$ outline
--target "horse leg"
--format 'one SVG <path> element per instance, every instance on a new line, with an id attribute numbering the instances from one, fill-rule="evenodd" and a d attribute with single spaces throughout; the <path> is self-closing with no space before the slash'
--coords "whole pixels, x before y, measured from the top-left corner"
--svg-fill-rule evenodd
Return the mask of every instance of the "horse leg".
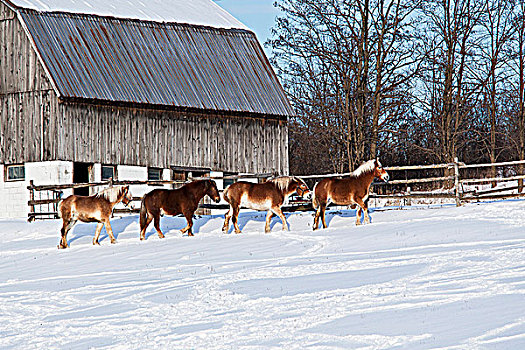
<path id="1" fill-rule="evenodd" d="M 93 239 L 93 245 L 100 245 L 99 242 L 99 236 L 103 226 L 104 226 L 104 223 L 100 222 L 96 224 L 97 225 L 94 238 Z"/>
<path id="2" fill-rule="evenodd" d="M 70 229 L 70 221 L 63 220 L 63 225 L 61 229 L 61 240 L 58 246 L 59 249 L 64 249 L 69 247 L 68 243 L 67 242 L 67 235 Z"/>
<path id="3" fill-rule="evenodd" d="M 240 209 L 239 207 L 234 207 L 233 209 L 233 213 L 232 220 L 234 227 L 235 231 L 237 234 L 241 233 L 241 231 L 238 225 L 238 217 Z"/>
<path id="4" fill-rule="evenodd" d="M 285 216 L 284 216 L 280 207 L 276 207 L 272 208 L 272 211 L 278 215 L 282 221 L 283 228 L 282 229 L 283 231 L 287 231 L 288 229 L 288 225 Z"/>
<path id="5" fill-rule="evenodd" d="M 362 209 L 363 208 L 359 207 L 356 214 L 356 226 L 357 226 L 361 225 Z"/>
<path id="6" fill-rule="evenodd" d="M 150 224 L 153 219 L 153 217 L 152 215 L 148 213 L 147 216 L 146 222 L 145 222 L 143 227 L 141 227 L 140 238 L 140 240 L 145 240 L 145 233 L 147 229 L 147 228 Z"/>
<path id="7" fill-rule="evenodd" d="M 161 238 L 165 238 L 165 237 L 161 231 L 160 228 L 160 212 L 156 212 L 158 213 L 153 214 L 154 218 L 154 226 L 158 234 L 158 237 Z"/>
<path id="8" fill-rule="evenodd" d="M 110 238 L 111 243 L 113 244 L 117 243 L 117 242 L 113 234 L 109 219 L 109 218 L 105 220 L 104 223 L 106 230 Z"/>
<path id="9" fill-rule="evenodd" d="M 270 228 L 271 219 L 273 216 L 274 215 L 272 211 L 270 209 L 267 214 L 266 219 L 265 232 L 268 233 L 269 233 L 271 229 Z"/>
<path id="10" fill-rule="evenodd" d="M 326 209 L 326 205 L 321 205 L 320 207 L 321 213 L 321 217 L 323 228 L 325 228 L 326 229 L 327 227 L 325 215 Z"/>
<path id="11" fill-rule="evenodd" d="M 364 222 L 365 224 L 369 224 L 370 222 L 370 218 L 368 212 L 368 207 L 367 202 L 364 202 L 364 201 L 360 199 L 356 201 L 360 208 L 358 211 L 358 217 L 356 223 L 356 225 L 360 225 L 361 213 L 362 212 L 364 212 Z"/>
<path id="12" fill-rule="evenodd" d="M 225 220 L 223 225 L 222 230 L 224 233 L 227 233 L 229 228 L 229 221 L 233 214 L 233 208 L 230 204 L 230 208 L 228 211 L 225 215 Z"/>
<path id="13" fill-rule="evenodd" d="M 192 232 L 193 220 L 193 212 L 188 212 L 184 214 L 184 215 L 188 223 L 186 227 L 181 230 L 181 233 L 185 233 L 188 232 L 188 236 L 194 236 Z"/>
<path id="14" fill-rule="evenodd" d="M 368 210 L 368 206 L 366 202 L 365 204 L 364 202 L 365 206 L 363 209 L 364 213 L 364 220 L 365 224 L 370 224 L 370 219 Z"/>
<path id="15" fill-rule="evenodd" d="M 319 222 L 319 218 L 321 213 L 321 206 L 319 206 L 316 211 L 314 218 L 313 229 L 314 231 L 318 229 Z"/>

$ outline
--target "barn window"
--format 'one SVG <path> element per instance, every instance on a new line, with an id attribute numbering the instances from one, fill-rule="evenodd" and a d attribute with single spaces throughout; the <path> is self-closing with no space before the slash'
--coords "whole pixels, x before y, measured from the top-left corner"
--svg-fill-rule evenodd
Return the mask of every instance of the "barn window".
<path id="1" fill-rule="evenodd" d="M 209 177 L 210 172 L 210 168 L 199 168 L 187 167 L 171 166 L 173 173 L 173 179 L 176 180 L 186 181 L 190 179 L 205 177 Z"/>
<path id="2" fill-rule="evenodd" d="M 23 165 L 7 165 L 5 168 L 5 180 L 8 181 L 20 181 L 25 180 L 25 166 Z"/>
<path id="3" fill-rule="evenodd" d="M 106 181 L 110 179 L 111 178 L 114 180 L 116 180 L 116 167 L 112 165 L 102 165 L 101 170 L 101 179 L 102 181 Z"/>
<path id="4" fill-rule="evenodd" d="M 223 186 L 224 190 L 227 186 L 229 186 L 235 182 L 236 182 L 236 179 L 227 179 L 227 178 L 223 180 Z M 237 174 L 235 173 L 234 173 L 224 172 L 223 175 L 224 177 L 233 176 Z"/>
<path id="5" fill-rule="evenodd" d="M 148 180 L 151 181 L 157 181 L 162 180 L 162 169 L 158 168 L 148 168 Z"/>

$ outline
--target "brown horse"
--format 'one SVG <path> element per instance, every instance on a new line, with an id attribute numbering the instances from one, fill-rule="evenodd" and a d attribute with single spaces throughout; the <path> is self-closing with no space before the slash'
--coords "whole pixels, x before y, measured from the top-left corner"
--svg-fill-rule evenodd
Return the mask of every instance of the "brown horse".
<path id="1" fill-rule="evenodd" d="M 236 233 L 241 233 L 238 223 L 238 215 L 241 206 L 251 209 L 260 210 L 268 210 L 266 220 L 265 233 L 270 232 L 270 224 L 273 214 L 277 215 L 281 218 L 283 225 L 283 230 L 288 230 L 286 219 L 281 210 L 284 201 L 287 197 L 295 192 L 301 197 L 310 192 L 303 180 L 296 177 L 284 176 L 271 179 L 264 183 L 259 184 L 242 181 L 237 182 L 229 186 L 224 193 L 224 199 L 230 204 L 230 208 L 225 217 L 225 221 L 223 227 L 223 232 L 227 232 L 229 228 L 229 221 L 231 217 Z"/>
<path id="2" fill-rule="evenodd" d="M 131 194 L 128 186 L 117 187 L 109 187 L 92 196 L 87 196 L 71 195 L 59 203 L 58 208 L 58 213 L 63 221 L 63 226 L 61 230 L 61 241 L 57 248 L 62 249 L 69 247 L 67 240 L 67 235 L 69 231 L 76 223 L 79 220 L 83 222 L 98 222 L 93 241 L 93 245 L 99 245 L 99 236 L 104 224 L 112 243 L 116 243 L 112 230 L 109 219 L 116 204 L 122 201 L 127 206 L 132 200 Z"/>
<path id="3" fill-rule="evenodd" d="M 160 229 L 160 218 L 161 214 L 176 215 L 183 214 L 187 221 L 188 225 L 180 231 L 183 233 L 188 232 L 188 236 L 193 236 L 192 230 L 194 213 L 198 207 L 199 202 L 206 194 L 217 203 L 221 200 L 215 181 L 211 180 L 199 180 L 186 184 L 178 189 L 171 190 L 165 189 L 156 189 L 146 194 L 142 199 L 140 213 L 140 240 L 144 240 L 146 230 L 153 219 L 154 221 L 154 226 L 158 234 L 159 238 L 165 238 Z"/>
<path id="4" fill-rule="evenodd" d="M 388 173 L 383 168 L 378 159 L 366 161 L 347 178 L 325 178 L 315 185 L 313 192 L 314 194 L 312 201 L 313 206 L 316 211 L 313 228 L 315 231 L 318 227 L 319 223 L 319 217 L 321 216 L 323 227 L 327 228 L 325 217 L 325 210 L 329 202 L 339 205 L 351 205 L 354 209 L 356 204 L 360 207 L 357 213 L 356 224 L 360 226 L 362 210 L 365 214 L 365 223 L 370 223 L 370 219 L 368 213 L 368 205 L 367 201 L 371 184 L 374 178 L 379 178 L 387 183 L 389 179 Z"/>

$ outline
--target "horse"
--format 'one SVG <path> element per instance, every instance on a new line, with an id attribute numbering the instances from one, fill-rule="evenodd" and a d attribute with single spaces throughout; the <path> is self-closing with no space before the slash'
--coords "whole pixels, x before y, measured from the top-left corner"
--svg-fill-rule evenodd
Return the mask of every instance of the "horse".
<path id="1" fill-rule="evenodd" d="M 154 221 L 154 226 L 158 234 L 159 238 L 165 238 L 164 234 L 160 231 L 160 218 L 161 214 L 176 215 L 183 214 L 187 221 L 187 226 L 180 231 L 184 234 L 188 231 L 188 236 L 192 236 L 193 216 L 201 199 L 206 195 L 216 202 L 220 202 L 220 196 L 215 181 L 211 180 L 198 180 L 193 182 L 186 184 L 180 188 L 171 190 L 165 189 L 156 189 L 144 195 L 141 202 L 140 217 L 140 240 L 144 240 L 146 230 L 153 219 Z"/>
<path id="2" fill-rule="evenodd" d="M 61 240 L 58 246 L 59 249 L 64 249 L 69 247 L 67 240 L 67 235 L 70 230 L 76 223 L 79 220 L 83 222 L 98 222 L 93 240 L 93 245 L 99 245 L 99 236 L 103 226 L 105 226 L 112 244 L 117 242 L 113 234 L 109 219 L 116 204 L 122 201 L 126 206 L 133 200 L 128 186 L 118 186 L 105 189 L 91 196 L 70 195 L 59 203 L 58 208 L 58 215 L 63 221 L 63 225 L 61 231 Z"/>
<path id="3" fill-rule="evenodd" d="M 319 216 L 322 220 L 323 228 L 327 228 L 325 217 L 325 211 L 329 201 L 338 205 L 350 205 L 353 209 L 357 204 L 359 207 L 357 214 L 356 225 L 361 225 L 361 215 L 364 210 L 366 224 L 370 223 L 370 219 L 368 213 L 368 199 L 370 187 L 374 178 L 379 178 L 385 182 L 389 182 L 389 176 L 377 158 L 364 163 L 353 172 L 349 177 L 343 178 L 326 178 L 317 183 L 314 187 L 312 200 L 312 204 L 316 212 L 314 220 L 313 229 L 316 230 L 319 224 Z"/>
<path id="4" fill-rule="evenodd" d="M 225 220 L 222 231 L 226 233 L 229 228 L 229 221 L 231 217 L 236 234 L 241 233 L 238 223 L 238 215 L 241 206 L 246 208 L 258 210 L 262 211 L 267 210 L 265 233 L 270 232 L 270 224 L 273 214 L 278 215 L 282 221 L 284 230 L 288 230 L 286 219 L 281 210 L 283 204 L 285 199 L 292 194 L 295 193 L 302 197 L 310 192 L 308 187 L 303 180 L 296 177 L 286 176 L 280 176 L 259 184 L 242 181 L 237 182 L 227 187 L 224 192 L 224 199 L 228 202 L 230 206 L 229 210 L 225 216 Z"/>

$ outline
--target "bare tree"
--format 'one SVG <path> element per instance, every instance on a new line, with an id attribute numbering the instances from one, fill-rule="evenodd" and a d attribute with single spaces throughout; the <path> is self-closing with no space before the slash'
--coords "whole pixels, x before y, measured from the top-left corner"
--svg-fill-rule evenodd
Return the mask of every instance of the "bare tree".
<path id="1" fill-rule="evenodd" d="M 465 136 L 469 128 L 468 115 L 476 105 L 480 86 L 473 73 L 476 69 L 476 62 L 475 58 L 476 42 L 472 32 L 478 23 L 481 15 L 482 4 L 474 0 L 435 0 L 425 2 L 422 10 L 425 20 L 424 26 L 428 33 L 426 42 L 431 52 L 427 57 L 425 64 L 425 70 L 422 76 L 420 89 L 416 92 L 419 96 L 420 107 L 427 115 L 428 121 L 432 126 L 432 134 L 427 136 L 436 138 L 432 148 L 427 148 L 426 151 L 434 155 L 435 160 L 442 162 L 452 162 L 458 155 L 458 151 L 464 147 L 469 140 Z"/>
<path id="2" fill-rule="evenodd" d="M 328 155 L 334 156 L 344 154 L 344 169 L 352 169 L 365 159 L 377 156 L 385 135 L 396 133 L 396 124 L 408 108 L 410 84 L 418 65 L 414 26 L 417 19 L 412 15 L 420 4 L 416 1 L 357 0 L 350 1 L 326 0 L 322 1 L 304 0 L 283 0 L 277 4 L 285 15 L 277 20 L 273 37 L 268 43 L 273 48 L 274 54 L 272 59 L 298 113 L 297 125 L 302 125 L 301 130 L 317 130 L 316 136 Z M 338 162 L 332 162 L 335 168 L 340 169 L 342 164 Z"/>
<path id="3" fill-rule="evenodd" d="M 482 94 L 483 98 L 482 111 L 488 115 L 489 137 L 481 139 L 486 140 L 486 147 L 490 162 L 495 163 L 503 149 L 503 143 L 497 144 L 498 137 L 503 140 L 502 128 L 504 122 L 503 118 L 506 113 L 505 106 L 502 105 L 505 86 L 505 83 L 509 77 L 508 60 L 506 49 L 512 37 L 514 29 L 512 24 L 513 0 L 483 0 L 483 13 L 478 32 L 479 42 L 479 54 L 480 68 L 479 80 L 482 87 Z M 492 166 L 491 171 L 492 178 L 496 176 L 496 169 Z"/>
<path id="4" fill-rule="evenodd" d="M 508 63 L 510 69 L 511 77 L 508 81 L 510 88 L 510 95 L 509 102 L 510 107 L 508 112 L 511 116 L 510 121 L 512 131 L 511 140 L 516 151 L 516 156 L 521 160 L 525 160 L 525 0 L 516 0 L 512 14 L 513 34 L 510 41 L 509 49 L 511 58 Z M 523 189 L 523 180 L 519 180 L 520 193 Z M 524 168 L 521 164 L 518 169 L 519 173 L 523 174 Z"/>
<path id="5" fill-rule="evenodd" d="M 278 3 L 283 15 L 277 19 L 272 39 L 267 42 L 274 49 L 272 60 L 298 115 L 290 123 L 291 172 L 306 172 L 343 171 L 354 168 L 363 160 L 380 155 L 398 163 L 453 162 L 456 156 L 467 162 L 486 161 L 496 162 L 501 159 L 525 158 L 525 0 L 282 0 Z"/>

